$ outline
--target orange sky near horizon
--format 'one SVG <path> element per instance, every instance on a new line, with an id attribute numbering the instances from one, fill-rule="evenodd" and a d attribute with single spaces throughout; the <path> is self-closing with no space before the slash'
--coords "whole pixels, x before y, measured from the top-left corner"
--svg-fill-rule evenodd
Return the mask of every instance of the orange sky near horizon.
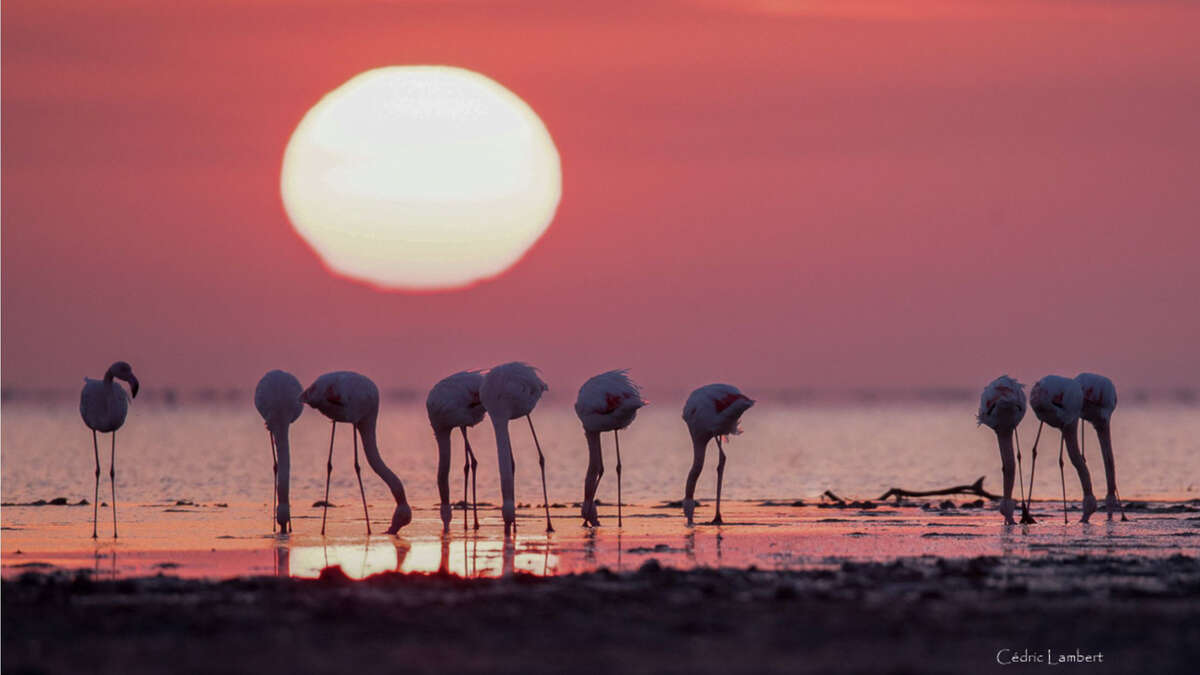
<path id="1" fill-rule="evenodd" d="M 315 2 L 12 2 L 2 5 L 2 357 L 4 386 L 72 387 L 118 358 L 130 361 L 146 387 L 252 386 L 262 371 L 281 366 L 307 382 L 328 369 L 357 369 L 386 386 L 424 386 L 456 370 L 521 358 L 541 367 L 552 388 L 566 394 L 599 370 L 625 366 L 653 390 L 727 381 L 746 388 L 975 386 L 1005 371 L 1028 382 L 1048 372 L 1095 370 L 1133 387 L 1193 386 L 1200 375 L 1199 265 L 1200 241 L 1200 5 L 1173 1 L 1055 0 L 1009 4 L 928 2 L 905 14 L 888 3 L 659 1 L 597 6 L 550 2 L 319 3 Z M 563 195 L 556 220 L 522 261 L 501 278 L 453 293 L 389 293 L 331 276 L 289 225 L 280 202 L 279 173 L 284 148 L 299 119 L 322 95 L 365 69 L 391 64 L 447 64 L 483 72 L 523 98 L 543 119 L 562 157 Z"/>

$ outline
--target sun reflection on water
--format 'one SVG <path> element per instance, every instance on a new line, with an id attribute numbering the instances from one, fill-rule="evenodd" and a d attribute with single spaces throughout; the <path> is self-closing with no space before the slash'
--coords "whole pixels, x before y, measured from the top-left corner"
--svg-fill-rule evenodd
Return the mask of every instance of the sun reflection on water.
<path id="1" fill-rule="evenodd" d="M 530 540 L 505 541 L 485 540 L 478 538 L 442 539 L 438 541 L 411 541 L 388 538 L 372 538 L 361 544 L 304 545 L 278 547 L 276 551 L 276 573 L 299 578 L 317 578 L 326 567 L 339 567 L 348 578 L 358 580 L 384 572 L 453 574 L 464 577 L 493 577 L 510 575 L 517 571 L 538 575 L 555 574 L 560 560 L 544 541 Z"/>

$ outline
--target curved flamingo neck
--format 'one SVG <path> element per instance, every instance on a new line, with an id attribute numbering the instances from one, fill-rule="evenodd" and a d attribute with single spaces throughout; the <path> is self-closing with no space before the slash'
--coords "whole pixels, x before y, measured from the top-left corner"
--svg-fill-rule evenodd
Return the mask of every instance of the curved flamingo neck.
<path id="1" fill-rule="evenodd" d="M 376 433 L 376 423 L 377 415 L 373 414 L 355 425 L 362 440 L 364 453 L 371 468 L 388 486 L 397 504 L 407 504 L 403 483 L 393 471 L 384 462 L 378 449 Z"/>

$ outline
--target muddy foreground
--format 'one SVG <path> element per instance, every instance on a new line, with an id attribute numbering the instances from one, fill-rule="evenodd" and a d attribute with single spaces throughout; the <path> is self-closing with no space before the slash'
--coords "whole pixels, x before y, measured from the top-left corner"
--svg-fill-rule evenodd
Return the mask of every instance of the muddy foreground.
<path id="1" fill-rule="evenodd" d="M 1068 655 L 1093 659 L 1073 666 L 1081 672 L 1195 672 L 1200 659 L 1200 560 L 1178 555 L 1167 558 L 964 559 L 913 558 L 887 563 L 846 563 L 830 569 L 786 572 L 723 569 L 673 570 L 648 561 L 640 570 L 618 575 L 607 571 L 548 578 L 519 574 L 503 579 L 464 579 L 448 575 L 384 574 L 353 582 L 331 567 L 318 580 L 244 578 L 218 582 L 167 577 L 104 581 L 72 573 L 32 573 L 2 583 L 3 669 L 5 673 L 420 672 L 976 672 L 984 669 L 1029 670 Z M 998 660 L 1035 659 L 1031 664 L 998 665 Z"/>

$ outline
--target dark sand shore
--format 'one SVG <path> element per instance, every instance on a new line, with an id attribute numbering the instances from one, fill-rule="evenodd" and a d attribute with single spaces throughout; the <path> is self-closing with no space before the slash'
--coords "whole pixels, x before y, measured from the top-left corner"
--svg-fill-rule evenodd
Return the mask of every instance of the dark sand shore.
<path id="1" fill-rule="evenodd" d="M 518 574 L 502 579 L 467 579 L 446 575 L 386 573 L 353 583 L 332 567 L 318 581 L 260 577 L 213 581 L 161 577 L 107 581 L 66 573 L 30 573 L 2 583 L 3 665 L 4 673 L 423 672 L 815 672 L 920 673 L 1044 669 L 1045 664 L 999 666 L 996 653 L 1048 656 L 1102 654 L 1103 661 L 1073 665 L 1081 672 L 1194 673 L 1200 660 L 1200 559 L 1179 555 L 1156 559 L 1142 557 L 906 558 L 887 563 L 844 563 L 836 569 L 787 572 L 719 569 L 673 570 L 649 561 L 636 572 L 617 574 L 606 571 L 546 578 Z"/>

